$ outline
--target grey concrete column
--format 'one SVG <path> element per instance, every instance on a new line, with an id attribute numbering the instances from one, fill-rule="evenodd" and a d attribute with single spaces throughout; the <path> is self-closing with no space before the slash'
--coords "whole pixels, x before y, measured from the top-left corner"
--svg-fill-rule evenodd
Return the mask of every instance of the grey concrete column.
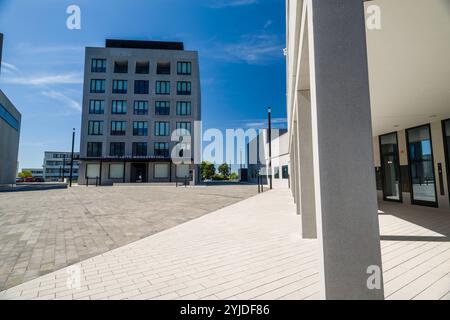
<path id="1" fill-rule="evenodd" d="M 321 251 L 321 262 L 322 288 L 326 299 L 380 299 L 384 297 L 382 279 L 379 228 L 377 210 L 376 187 L 373 166 L 372 133 L 363 0 L 309 0 L 308 7 L 310 40 L 309 44 L 310 54 L 312 125 L 315 193 L 318 237 Z"/>
<path id="2" fill-rule="evenodd" d="M 293 151 L 293 141 L 290 142 L 290 146 L 289 159 L 290 157 L 289 166 L 289 183 L 292 196 L 294 197 L 295 193 L 295 181 L 293 181 L 294 174 L 294 170 Z M 295 203 L 295 198 L 294 201 Z"/>
<path id="3" fill-rule="evenodd" d="M 297 91 L 297 105 L 298 110 L 297 114 L 298 132 L 298 140 L 299 148 L 298 157 L 300 165 L 299 169 L 300 173 L 300 188 L 302 225 L 302 235 L 304 239 L 316 239 L 317 237 L 315 202 L 314 179 L 313 149 L 312 144 L 311 106 L 310 99 L 310 90 L 306 91 Z"/>
<path id="4" fill-rule="evenodd" d="M 294 164 L 293 166 L 294 170 L 294 174 L 295 192 L 294 197 L 296 205 L 296 212 L 299 216 L 301 213 L 301 201 L 300 190 L 301 182 L 299 178 L 299 171 L 300 165 L 298 157 L 298 139 L 297 135 L 298 129 L 298 124 L 295 120 L 294 125 L 294 137 L 293 135 L 294 148 L 293 153 L 294 151 Z"/>
<path id="5" fill-rule="evenodd" d="M 294 151 L 294 142 L 292 139 L 290 149 L 290 168 L 289 166 L 290 172 L 289 171 L 290 177 L 290 185 L 291 191 L 294 201 L 294 203 L 296 203 L 295 194 L 296 190 L 295 189 L 296 182 L 295 181 L 295 163 L 293 155 Z"/>

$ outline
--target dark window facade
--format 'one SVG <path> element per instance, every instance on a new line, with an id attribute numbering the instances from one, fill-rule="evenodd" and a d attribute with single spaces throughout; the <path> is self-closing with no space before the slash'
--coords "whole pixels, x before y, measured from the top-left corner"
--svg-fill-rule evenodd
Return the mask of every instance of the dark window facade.
<path id="1" fill-rule="evenodd" d="M 127 92 L 127 80 L 113 80 L 113 84 L 112 93 L 117 94 L 126 94 Z"/>
<path id="2" fill-rule="evenodd" d="M 87 147 L 87 156 L 90 157 L 101 157 L 102 155 L 102 143 L 100 142 L 88 142 Z"/>
<path id="3" fill-rule="evenodd" d="M 394 133 L 386 134 L 379 137 L 380 149 L 380 158 L 382 181 L 383 199 L 386 201 L 393 201 L 402 202 L 401 178 L 397 134 L 395 131 Z"/>
<path id="4" fill-rule="evenodd" d="M 177 115 L 182 116 L 190 116 L 191 114 L 191 102 L 183 102 L 179 101 L 178 103 L 177 101 Z"/>
<path id="5" fill-rule="evenodd" d="M 155 136 L 169 136 L 170 134 L 170 123 L 168 122 L 155 122 Z"/>
<path id="6" fill-rule="evenodd" d="M 184 81 L 181 81 L 177 82 L 177 95 L 191 95 L 191 82 Z"/>
<path id="7" fill-rule="evenodd" d="M 182 61 L 177 63 L 177 74 L 180 75 L 191 75 L 192 70 L 192 66 L 191 62 L 186 62 Z"/>
<path id="8" fill-rule="evenodd" d="M 412 195 L 412 204 L 436 207 L 438 206 L 437 201 L 434 167 L 433 152 L 431 137 L 431 131 L 429 125 L 408 129 L 406 131 L 410 172 L 410 179 Z"/>
<path id="9" fill-rule="evenodd" d="M 149 81 L 145 80 L 135 80 L 134 87 L 134 93 L 137 94 L 149 94 Z"/>
<path id="10" fill-rule="evenodd" d="M 100 73 L 105 73 L 106 71 L 106 59 L 92 59 L 91 62 L 91 72 Z"/>
<path id="11" fill-rule="evenodd" d="M 104 100 L 90 100 L 89 103 L 89 114 L 104 114 Z"/>
<path id="12" fill-rule="evenodd" d="M 183 135 L 189 133 L 190 135 L 191 131 L 191 122 L 178 122 L 176 123 L 177 135 Z"/>
<path id="13" fill-rule="evenodd" d="M 110 156 L 115 157 L 123 157 L 125 154 L 125 143 L 123 142 L 114 142 L 110 143 Z"/>
<path id="14" fill-rule="evenodd" d="M 170 62 L 158 62 L 157 65 L 157 74 L 160 75 L 170 75 L 171 73 L 171 67 Z"/>
<path id="15" fill-rule="evenodd" d="M 147 143 L 145 142 L 136 142 L 132 144 L 132 153 L 134 157 L 143 157 L 147 156 Z"/>
<path id="16" fill-rule="evenodd" d="M 126 135 L 126 122 L 124 121 L 112 121 L 111 124 L 111 135 L 118 136 L 122 136 Z"/>
<path id="17" fill-rule="evenodd" d="M 113 100 L 112 103 L 111 113 L 117 115 L 122 115 L 127 114 L 127 101 L 125 100 Z"/>
<path id="18" fill-rule="evenodd" d="M 103 135 L 103 121 L 89 121 L 88 124 L 88 135 Z"/>
<path id="19" fill-rule="evenodd" d="M 158 115 L 169 115 L 170 113 L 170 102 L 168 101 L 156 101 L 155 106 L 155 114 Z"/>
<path id="20" fill-rule="evenodd" d="M 123 73 L 128 73 L 128 61 L 115 61 L 114 64 L 114 73 L 120 73 L 125 74 Z"/>
<path id="21" fill-rule="evenodd" d="M 91 79 L 90 84 L 90 92 L 93 93 L 105 93 L 105 80 L 103 79 Z"/>
<path id="22" fill-rule="evenodd" d="M 156 94 L 163 95 L 170 95 L 170 82 L 168 81 L 156 81 Z"/>
<path id="23" fill-rule="evenodd" d="M 148 102 L 146 101 L 134 101 L 134 114 L 137 115 L 147 115 L 148 113 Z"/>
<path id="24" fill-rule="evenodd" d="M 284 165 L 286 166 L 282 166 L 282 179 L 289 179 L 289 172 L 288 165 Z"/>
<path id="25" fill-rule="evenodd" d="M 148 134 L 148 122 L 142 121 L 134 121 L 133 124 L 133 136 L 147 136 Z"/>
<path id="26" fill-rule="evenodd" d="M 169 144 L 165 142 L 156 142 L 154 145 L 154 156 L 159 157 L 169 158 Z"/>
<path id="27" fill-rule="evenodd" d="M 149 61 L 138 61 L 137 63 L 136 61 L 136 66 L 135 73 L 138 74 L 149 74 Z"/>

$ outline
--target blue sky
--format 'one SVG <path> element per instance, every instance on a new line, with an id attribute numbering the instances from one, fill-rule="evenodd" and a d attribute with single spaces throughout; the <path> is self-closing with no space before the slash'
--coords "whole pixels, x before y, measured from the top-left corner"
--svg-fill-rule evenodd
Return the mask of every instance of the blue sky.
<path id="1" fill-rule="evenodd" d="M 284 2 L 280 0 L 107 0 L 43 0 L 35 1 L 0 0 L 0 32 L 5 33 L 2 72 L 0 78 L 0 86 L 22 114 L 22 126 L 19 156 L 20 167 L 38 167 L 42 165 L 43 151 L 48 150 L 70 150 L 72 128 L 80 129 L 84 54 L 84 46 L 104 46 L 105 38 L 149 40 L 183 41 L 187 50 L 199 50 L 202 88 L 202 117 L 204 129 L 213 128 L 244 128 L 265 126 L 266 106 L 272 106 L 274 121 L 278 126 L 285 127 L 285 61 L 282 50 L 285 46 L 285 11 Z M 81 30 L 67 30 L 66 25 L 66 9 L 71 3 L 81 7 Z M 75 150 L 79 149 L 78 138 Z"/>

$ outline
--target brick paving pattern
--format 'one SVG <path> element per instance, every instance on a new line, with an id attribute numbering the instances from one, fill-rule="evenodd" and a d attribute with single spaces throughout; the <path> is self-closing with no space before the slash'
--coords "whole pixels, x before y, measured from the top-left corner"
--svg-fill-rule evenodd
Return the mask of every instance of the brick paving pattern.
<path id="1" fill-rule="evenodd" d="M 256 186 L 218 186 L 187 188 L 138 186 L 94 188 L 76 187 L 69 190 L 58 190 L 8 193 L 0 193 L 0 291 L 113 249 L 162 231 L 249 197 L 257 193 Z"/>
<path id="2" fill-rule="evenodd" d="M 68 286 L 69 270 L 65 268 L 0 293 L 0 299 L 257 299 L 320 299 L 319 286 L 317 240 L 302 240 L 299 234 L 300 222 L 288 190 L 279 189 L 250 198 L 199 218 L 89 259 L 78 264 L 80 288 L 71 290 Z M 450 218 L 447 212 L 429 208 L 383 203 L 380 208 L 385 212 L 380 215 L 385 291 L 387 299 L 450 299 Z"/>

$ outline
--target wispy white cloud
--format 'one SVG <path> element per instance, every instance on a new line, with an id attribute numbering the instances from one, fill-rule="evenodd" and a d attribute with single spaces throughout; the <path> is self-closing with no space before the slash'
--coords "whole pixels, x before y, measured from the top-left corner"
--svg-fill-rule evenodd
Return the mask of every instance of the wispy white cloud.
<path id="1" fill-rule="evenodd" d="M 268 120 L 266 119 L 252 119 L 250 120 L 244 120 L 245 124 L 246 127 L 251 128 L 267 128 L 268 124 Z M 285 118 L 272 118 L 271 120 L 273 128 L 282 128 L 286 127 L 287 123 L 287 119 Z"/>
<path id="2" fill-rule="evenodd" d="M 29 53 L 36 54 L 40 54 L 47 53 L 45 54 L 54 53 L 74 53 L 81 54 L 84 52 L 85 48 L 84 46 L 77 46 L 61 45 L 41 46 L 37 46 L 33 44 L 29 43 L 20 43 L 17 45 L 17 49 L 21 52 L 29 54 Z"/>
<path id="3" fill-rule="evenodd" d="M 257 34 L 250 34 L 242 35 L 237 43 L 218 44 L 214 56 L 232 62 L 241 62 L 251 64 L 266 64 L 271 61 L 278 58 L 283 60 L 283 45 L 278 35 L 266 33 L 259 33 Z"/>
<path id="4" fill-rule="evenodd" d="M 62 103 L 63 105 L 68 107 L 79 112 L 81 112 L 82 108 L 81 104 L 77 101 L 69 97 L 61 92 L 54 90 L 50 90 L 46 91 L 43 91 L 42 94 L 43 95 L 47 97 Z"/>
<path id="5" fill-rule="evenodd" d="M 68 84 L 83 84 L 83 76 L 79 73 L 68 73 L 66 74 L 50 75 L 28 76 L 19 76 L 7 77 L 2 80 L 2 82 L 7 84 L 26 85 L 32 85 L 36 86 L 43 85 Z"/>
<path id="6" fill-rule="evenodd" d="M 3 61 L 1 64 L 2 69 L 5 69 L 12 72 L 17 72 L 20 70 L 14 65 Z"/>
<path id="7" fill-rule="evenodd" d="M 217 8 L 236 7 L 250 5 L 258 3 L 258 0 L 213 0 L 208 2 L 208 6 L 212 8 Z"/>
<path id="8" fill-rule="evenodd" d="M 265 23 L 263 28 L 266 29 L 270 27 L 273 23 L 273 21 L 271 20 L 267 20 L 269 21 L 265 21 L 267 22 Z"/>

